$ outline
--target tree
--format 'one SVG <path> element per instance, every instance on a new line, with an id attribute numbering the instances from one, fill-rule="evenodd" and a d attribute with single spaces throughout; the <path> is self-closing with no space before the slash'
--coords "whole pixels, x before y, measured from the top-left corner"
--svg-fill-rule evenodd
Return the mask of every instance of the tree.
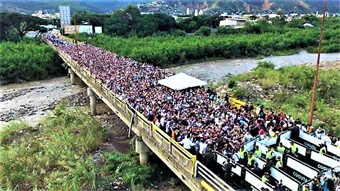
<path id="1" fill-rule="evenodd" d="M 143 15 L 143 16 L 139 18 L 136 31 L 138 36 L 141 37 L 149 36 L 150 35 L 154 34 L 157 30 L 158 26 L 153 15 Z"/>
<path id="2" fill-rule="evenodd" d="M 202 26 L 196 33 L 197 35 L 208 36 L 209 36 L 211 32 L 210 28 L 206 26 Z"/>
<path id="3" fill-rule="evenodd" d="M 153 15 L 158 26 L 158 30 L 161 31 L 169 31 L 177 27 L 177 24 L 175 20 L 172 16 L 162 13 L 156 13 Z"/>
<path id="4" fill-rule="evenodd" d="M 105 20 L 105 29 L 106 33 L 110 34 L 114 34 L 120 36 L 122 36 L 127 35 L 128 31 L 129 33 L 131 28 L 130 22 L 130 18 L 128 14 L 125 11 L 121 10 L 117 10 L 111 16 L 111 17 Z"/>
<path id="5" fill-rule="evenodd" d="M 17 13 L 0 13 L 0 35 L 1 39 L 0 40 L 10 40 L 11 36 L 12 35 L 16 36 L 22 39 L 23 37 L 28 31 L 33 30 L 39 30 L 41 24 L 47 24 L 47 21 L 39 18 L 28 15 L 25 15 Z"/>
<path id="6" fill-rule="evenodd" d="M 217 28 L 217 30 L 216 34 L 227 34 L 227 28 L 225 26 L 221 26 Z"/>

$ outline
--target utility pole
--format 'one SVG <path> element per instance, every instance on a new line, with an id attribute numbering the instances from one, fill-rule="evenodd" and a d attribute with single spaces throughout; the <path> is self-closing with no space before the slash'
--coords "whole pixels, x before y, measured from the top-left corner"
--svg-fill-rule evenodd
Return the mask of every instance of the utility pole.
<path id="1" fill-rule="evenodd" d="M 327 4 L 327 0 L 324 0 L 324 7 L 322 20 L 322 24 L 320 34 L 318 50 L 317 61 L 315 68 L 315 76 L 314 80 L 313 91 L 311 103 L 309 119 L 309 125 L 312 125 L 313 123 L 313 119 L 315 104 L 316 92 L 318 80 L 318 76 L 319 68 L 320 58 L 322 43 L 323 36 L 325 25 L 325 17 Z"/>

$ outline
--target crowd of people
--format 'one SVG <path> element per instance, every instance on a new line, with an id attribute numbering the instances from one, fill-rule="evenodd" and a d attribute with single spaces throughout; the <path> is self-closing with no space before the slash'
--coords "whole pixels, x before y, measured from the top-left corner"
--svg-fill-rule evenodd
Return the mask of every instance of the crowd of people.
<path id="1" fill-rule="evenodd" d="M 84 43 L 79 45 L 61 39 L 55 36 L 47 35 L 46 38 L 57 48 L 66 54 L 70 55 L 73 60 L 77 61 L 80 67 L 91 72 L 94 77 L 102 82 L 106 87 L 114 92 L 120 99 L 124 99 L 127 103 L 145 116 L 149 120 L 153 122 L 175 140 L 182 144 L 191 153 L 197 155 L 199 160 L 203 160 L 203 156 L 208 156 L 207 152 L 212 150 L 222 152 L 227 158 L 240 158 L 242 151 L 242 145 L 250 140 L 254 137 L 258 136 L 262 139 L 278 136 L 282 132 L 295 126 L 308 132 L 314 131 L 311 127 L 298 120 L 294 120 L 291 116 L 281 113 L 277 114 L 262 107 L 257 107 L 256 113 L 253 105 L 249 103 L 239 109 L 230 105 L 228 101 L 228 96 L 222 97 L 217 95 L 216 91 L 203 87 L 191 88 L 179 91 L 173 90 L 167 87 L 158 84 L 158 81 L 165 78 L 174 75 L 171 72 L 145 63 L 139 63 L 132 59 L 123 57 L 94 46 Z"/>
<path id="2" fill-rule="evenodd" d="M 229 156 L 239 151 L 241 146 L 252 138 L 261 134 L 263 138 L 271 136 L 276 136 L 284 130 L 294 125 L 293 119 L 285 114 L 275 115 L 274 112 L 265 113 L 264 108 L 260 108 L 259 116 L 253 115 L 254 106 L 250 104 L 238 109 L 229 105 L 228 100 L 218 96 L 215 91 L 202 87 L 193 88 L 177 91 L 158 84 L 158 81 L 174 74 L 164 69 L 163 69 L 120 56 L 97 47 L 86 44 L 77 45 L 53 36 L 48 36 L 48 39 L 61 51 L 71 56 L 73 60 L 77 61 L 80 67 L 89 71 L 108 88 L 111 90 L 119 97 L 126 100 L 130 105 L 156 124 L 178 142 L 185 143 L 185 148 L 194 154 L 200 155 L 204 155 L 207 148 L 222 152 Z"/>

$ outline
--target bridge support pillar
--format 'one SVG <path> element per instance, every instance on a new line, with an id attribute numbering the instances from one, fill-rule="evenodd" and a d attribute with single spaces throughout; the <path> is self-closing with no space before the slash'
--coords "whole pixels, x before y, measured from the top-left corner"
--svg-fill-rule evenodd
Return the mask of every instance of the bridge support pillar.
<path id="1" fill-rule="evenodd" d="M 77 84 L 75 83 L 76 75 L 72 69 L 70 68 L 68 68 L 68 72 L 70 75 L 70 80 L 72 85 L 73 85 Z"/>
<path id="2" fill-rule="evenodd" d="M 142 137 L 138 137 L 136 140 L 136 152 L 139 153 L 140 157 L 140 165 L 147 165 L 148 161 L 148 152 L 150 151 L 147 145 L 143 142 Z"/>
<path id="3" fill-rule="evenodd" d="M 88 88 L 87 91 L 87 93 L 90 99 L 90 105 L 91 115 L 96 115 L 96 99 L 95 94 L 91 88 Z"/>

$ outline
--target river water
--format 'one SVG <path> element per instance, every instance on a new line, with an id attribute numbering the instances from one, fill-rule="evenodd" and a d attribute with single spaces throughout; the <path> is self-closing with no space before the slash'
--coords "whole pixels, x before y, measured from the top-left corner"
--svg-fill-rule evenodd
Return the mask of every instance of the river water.
<path id="1" fill-rule="evenodd" d="M 84 91 L 83 87 L 71 85 L 67 77 L 59 77 L 59 78 L 16 84 L 12 84 L 0 86 L 0 127 L 6 125 L 10 120 L 17 119 L 27 120 L 31 124 L 35 124 L 44 116 L 53 109 L 56 104 L 62 99 L 79 93 Z M 212 61 L 170 68 L 168 69 L 176 73 L 183 72 L 192 75 L 209 82 L 221 80 L 229 73 L 232 74 L 238 74 L 248 72 L 255 67 L 259 59 L 251 58 L 244 59 L 229 59 L 216 61 Z M 298 54 L 287 56 L 279 56 L 267 57 L 261 60 L 264 61 L 273 61 L 277 67 L 280 67 L 288 65 L 308 63 L 315 63 L 316 59 L 316 54 L 310 54 L 305 51 L 303 51 Z M 335 53 L 333 54 L 322 54 L 321 61 L 333 61 L 340 60 L 340 53 Z"/>
<path id="2" fill-rule="evenodd" d="M 194 76 L 200 79 L 208 82 L 212 82 L 221 80 L 229 73 L 234 75 L 236 74 L 245 73 L 250 71 L 257 66 L 257 62 L 262 61 L 272 61 L 278 67 L 290 65 L 304 64 L 309 63 L 316 63 L 317 54 L 311 54 L 304 50 L 297 54 L 285 56 L 273 56 L 262 58 L 264 59 L 248 58 L 228 59 L 215 61 L 211 61 L 203 62 L 195 64 L 185 65 L 169 68 L 170 71 L 177 73 L 183 72 L 190 75 Z M 321 54 L 321 58 L 320 61 L 333 61 L 340 60 L 340 53 L 328 53 L 326 54 Z"/>

